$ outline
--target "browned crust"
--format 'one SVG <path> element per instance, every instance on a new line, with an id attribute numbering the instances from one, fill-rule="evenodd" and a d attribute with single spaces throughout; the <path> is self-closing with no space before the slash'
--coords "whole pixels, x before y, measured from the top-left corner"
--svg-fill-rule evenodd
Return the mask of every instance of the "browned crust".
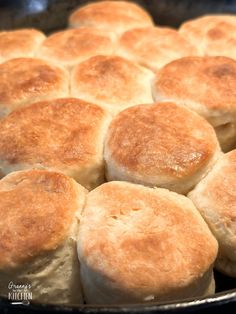
<path id="1" fill-rule="evenodd" d="M 42 56 L 44 58 L 50 59 L 54 62 L 56 60 L 63 63 L 63 62 L 71 64 L 85 59 L 98 54 L 111 54 L 114 49 L 112 40 L 110 34 L 107 32 L 99 30 L 92 28 L 81 28 L 79 29 L 72 29 L 58 32 L 53 34 L 46 39 L 42 44 L 38 52 L 38 56 Z"/>
<path id="2" fill-rule="evenodd" d="M 154 86 L 154 92 L 157 98 L 162 97 L 179 101 L 183 104 L 189 105 L 199 104 L 205 108 L 205 110 L 221 110 L 223 113 L 229 111 L 235 112 L 236 108 L 236 62 L 232 59 L 225 57 L 185 57 L 172 62 L 163 67 L 156 75 Z"/>
<path id="3" fill-rule="evenodd" d="M 84 6 L 78 9 L 70 15 L 69 21 L 70 25 L 79 26 L 102 27 L 110 29 L 111 27 L 115 30 L 120 27 L 125 29 L 139 26 L 151 26 L 153 23 L 150 15 L 143 9 L 135 3 L 128 3 L 125 1 L 101 1 L 97 3 L 92 3 Z"/>
<path id="4" fill-rule="evenodd" d="M 42 60 L 33 58 L 17 58 L 8 61 L 0 65 L 0 105 L 6 107 L 10 110 L 18 104 L 42 97 L 42 99 L 46 95 L 56 94 L 57 92 L 60 94 L 66 89 L 65 87 L 68 83 L 66 73 L 61 69 Z"/>
<path id="5" fill-rule="evenodd" d="M 180 28 L 180 33 L 187 38 L 197 47 L 201 50 L 202 55 L 215 56 L 221 55 L 222 56 L 227 56 L 233 58 L 235 57 L 236 49 L 236 17 L 233 15 L 208 15 L 188 21 L 182 24 Z"/>
<path id="6" fill-rule="evenodd" d="M 40 42 L 44 40 L 45 36 L 41 31 L 34 29 L 18 29 L 20 30 L 8 31 L 4 31 L 0 32 L 0 62 L 2 58 L 3 62 L 4 61 L 11 58 L 29 56 L 30 54 L 33 55 Z"/>
<path id="7" fill-rule="evenodd" d="M 151 99 L 151 93 L 149 90 L 149 81 L 151 81 L 151 72 L 142 68 L 127 60 L 118 56 L 100 56 L 102 55 L 92 57 L 76 66 L 72 75 L 72 94 L 83 99 L 84 98 L 93 98 L 94 102 L 103 103 L 106 105 L 113 105 L 119 107 L 125 106 L 127 107 L 132 104 L 139 104 L 143 99 L 147 100 Z"/>
<path id="8" fill-rule="evenodd" d="M 217 224 L 224 226 L 227 230 L 231 230 L 228 234 L 232 233 L 232 239 L 234 238 L 233 234 L 235 234 L 236 210 L 235 211 L 236 197 L 236 178 L 236 150 L 234 150 L 221 157 L 213 169 L 205 179 L 205 180 L 199 183 L 199 187 L 204 186 L 204 188 L 201 188 L 200 195 L 197 188 L 196 193 L 194 191 L 190 193 L 190 199 L 193 194 L 193 201 L 197 200 L 196 201 L 196 205 L 203 213 L 208 211 L 208 209 L 218 217 L 218 223 L 214 222 L 214 215 L 205 218 L 211 223 L 215 234 L 220 237 L 220 233 L 217 235 Z M 200 203 L 202 198 L 202 204 Z M 203 205 L 203 208 L 200 206 Z"/>
<path id="9" fill-rule="evenodd" d="M 0 122 L 0 159 L 3 164 L 15 165 L 19 163 L 25 163 L 31 165 L 49 166 L 65 170 L 64 167 L 70 166 L 79 167 L 88 165 L 91 161 L 96 160 L 98 154 L 97 150 L 98 144 L 101 145 L 102 139 L 100 135 L 102 129 L 107 118 L 106 112 L 100 107 L 75 98 L 64 98 L 62 99 L 57 99 L 35 103 L 31 105 L 13 112 Z"/>
<path id="10" fill-rule="evenodd" d="M 185 56 L 195 55 L 199 54 L 198 53 L 197 49 L 185 39 L 185 37 L 173 29 L 165 27 L 151 27 L 147 28 L 141 28 L 133 29 L 128 31 L 123 34 L 119 41 L 121 52 L 140 63 L 141 64 L 155 70 L 161 67 L 165 64 L 171 61 Z"/>
<path id="11" fill-rule="evenodd" d="M 190 110 L 172 103 L 165 102 L 152 105 L 141 105 L 129 108 L 123 111 L 116 116 L 110 124 L 106 141 L 105 151 L 118 166 L 123 168 L 127 171 L 131 171 L 142 176 L 163 176 L 181 179 L 192 175 L 197 172 L 200 168 L 205 166 L 214 155 L 218 146 L 216 136 L 212 127 L 201 117 Z"/>
<path id="12" fill-rule="evenodd" d="M 101 284 L 101 287 L 119 293 L 124 299 L 126 294 L 136 296 L 140 300 L 145 295 L 154 294 L 157 299 L 164 296 L 171 298 L 185 287 L 199 279 L 211 268 L 217 253 L 217 243 L 203 220 L 193 205 L 187 198 L 163 189 L 152 189 L 141 186 L 123 182 L 110 182 L 102 185 L 89 193 L 87 203 L 83 213 L 79 236 L 79 256 L 81 260 L 97 277 L 92 277 L 94 281 L 94 286 Z"/>
<path id="13" fill-rule="evenodd" d="M 74 181 L 70 178 L 62 174 L 40 170 L 30 170 L 11 173 L 0 181 L 0 267 L 5 269 L 16 266 L 25 262 L 40 254 L 55 249 L 62 244 L 67 236 L 71 226 L 72 221 L 78 208 L 78 198 L 84 197 L 82 187 L 79 189 Z"/>

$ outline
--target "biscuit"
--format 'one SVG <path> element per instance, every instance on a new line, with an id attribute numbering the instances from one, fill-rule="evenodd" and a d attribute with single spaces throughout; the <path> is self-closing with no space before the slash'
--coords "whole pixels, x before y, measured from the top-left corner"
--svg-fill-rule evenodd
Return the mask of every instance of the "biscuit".
<path id="1" fill-rule="evenodd" d="M 124 182 L 109 182 L 100 186 L 88 194 L 86 205 L 83 211 L 80 224 L 78 240 L 78 252 L 81 265 L 81 278 L 85 299 L 88 304 L 108 304 L 141 303 L 176 300 L 191 297 L 203 296 L 214 292 L 214 282 L 212 269 L 217 253 L 217 242 L 192 202 L 185 197 L 164 189 L 153 189 Z"/>
<path id="2" fill-rule="evenodd" d="M 37 53 L 38 57 L 42 58 L 48 61 L 53 62 L 60 65 L 65 67 L 69 70 L 74 66 L 79 63 L 91 57 L 99 54 L 110 55 L 114 52 L 115 48 L 115 44 L 114 39 L 111 33 L 93 28 L 82 28 L 78 29 L 72 29 L 58 32 L 51 35 L 42 43 Z"/>
<path id="3" fill-rule="evenodd" d="M 223 150 L 228 151 L 236 146 L 236 61 L 226 57 L 186 57 L 174 61 L 164 66 L 161 70 L 157 72 L 153 85 L 153 96 L 156 101 L 172 101 L 188 107 L 204 117 L 211 123 L 215 130 L 219 141 Z"/>
<path id="4" fill-rule="evenodd" d="M 103 142 L 108 125 L 110 121 L 110 116 L 101 107 L 73 98 L 64 98 L 35 103 L 12 113 L 0 122 L 0 174 L 3 176 L 13 171 L 34 168 L 48 169 L 61 172 L 72 177 L 89 190 L 104 182 Z"/>
<path id="5" fill-rule="evenodd" d="M 49 303 L 83 303 L 80 281 L 79 268 L 76 246 L 76 235 L 78 231 L 78 220 L 85 202 L 86 190 L 70 178 L 62 174 L 40 170 L 29 170 L 11 173 L 0 181 L 0 287 L 0 295 L 7 297 L 9 292 L 8 286 L 10 282 L 21 285 L 31 286 L 30 290 L 33 301 Z"/>
<path id="6" fill-rule="evenodd" d="M 185 194 L 193 188 L 214 164 L 220 153 L 219 145 L 213 128 L 207 121 L 194 112 L 184 107 L 171 103 L 163 103 L 165 102 L 152 105 L 138 105 L 127 109 L 119 113 L 112 121 L 108 129 L 105 141 L 104 156 L 106 164 L 106 176 L 108 181 L 118 180 L 138 183 L 149 186 L 166 188 L 182 194 Z"/>
<path id="7" fill-rule="evenodd" d="M 197 18 L 186 22 L 182 24 L 179 30 L 180 34 L 184 36 L 198 49 L 200 54 L 204 56 L 224 56 L 229 57 L 235 59 L 236 51 L 236 19 L 235 15 L 230 15 L 225 14 L 221 15 L 208 15 Z"/>
<path id="8" fill-rule="evenodd" d="M 8 31 L 4 31 L 0 32 L 0 63 L 4 62 L 10 59 L 22 57 L 34 57 L 35 53 L 37 49 L 41 43 L 46 37 L 41 31 L 34 29 L 18 29 L 20 30 Z"/>
<path id="9" fill-rule="evenodd" d="M 189 193 L 188 196 L 194 203 L 209 226 L 212 232 L 218 241 L 219 245 L 219 253 L 216 262 L 216 268 L 227 275 L 234 277 L 236 277 L 236 225 L 235 227 L 236 214 L 236 150 L 233 150 L 220 158 L 213 168 L 203 180 L 196 186 L 194 190 Z"/>
<path id="10" fill-rule="evenodd" d="M 34 102 L 57 97 L 67 97 L 69 93 L 69 86 L 68 73 L 62 69 L 39 59 L 31 58 L 15 58 L 17 59 L 12 59 L 4 63 L 0 64 L 0 117 L 4 117 L 11 112 L 19 108 Z"/>
<path id="11" fill-rule="evenodd" d="M 165 27 L 151 27 L 147 28 L 139 28 L 130 30 L 124 33 L 121 37 L 119 41 L 119 45 L 118 52 L 120 55 L 152 70 L 155 71 L 159 69 L 166 64 L 174 60 L 186 56 L 195 55 L 199 54 L 198 53 L 197 49 L 185 39 L 185 37 L 173 29 Z"/>
<path id="12" fill-rule="evenodd" d="M 112 31 L 117 34 L 122 33 L 130 29 L 138 27 L 145 27 L 152 26 L 153 22 L 151 17 L 145 10 L 135 3 L 123 1 L 98 1 L 100 2 L 92 3 L 88 4 L 79 8 L 70 15 L 69 20 L 69 26 L 75 28 L 86 26 L 87 27 L 93 27 L 99 29 L 103 29 Z"/>
<path id="13" fill-rule="evenodd" d="M 100 55 L 92 57 L 76 66 L 72 72 L 71 77 L 71 96 L 80 98 L 99 105 L 108 110 L 113 115 L 122 110 L 128 107 L 142 103 L 149 103 L 153 102 L 151 87 L 151 81 L 155 75 L 151 71 L 121 57 L 117 56 L 104 56 Z"/>

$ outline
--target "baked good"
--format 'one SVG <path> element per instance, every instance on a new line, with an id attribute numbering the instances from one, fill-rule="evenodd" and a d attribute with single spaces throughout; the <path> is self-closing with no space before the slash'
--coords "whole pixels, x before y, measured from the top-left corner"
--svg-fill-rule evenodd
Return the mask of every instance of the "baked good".
<path id="1" fill-rule="evenodd" d="M 0 295 L 11 298 L 12 291 L 9 287 L 9 283 L 28 287 L 26 293 L 32 293 L 33 301 L 56 303 L 83 303 L 82 297 L 79 270 L 79 264 L 76 249 L 76 237 L 78 226 L 78 219 L 85 202 L 86 190 L 70 178 L 62 174 L 40 170 L 30 170 L 11 173 L 0 181 L 0 291 Z M 18 288 L 16 292 L 24 293 L 24 288 Z"/>
<path id="2" fill-rule="evenodd" d="M 156 101 L 163 101 L 168 100 L 187 106 L 208 120 L 215 129 L 219 141 L 223 150 L 227 151 L 236 146 L 236 141 L 236 61 L 226 57 L 186 57 L 174 61 L 163 67 L 156 75 L 153 86 L 153 95 Z"/>
<path id="3" fill-rule="evenodd" d="M 227 275 L 236 277 L 236 224 L 235 226 L 236 215 L 236 150 L 233 150 L 220 158 L 213 168 L 203 180 L 196 186 L 194 190 L 190 192 L 188 196 L 194 203 L 209 226 L 212 232 L 218 241 L 219 245 L 219 253 L 216 262 L 216 268 Z"/>
<path id="4" fill-rule="evenodd" d="M 36 51 L 38 47 L 41 43 L 46 37 L 41 31 L 34 29 L 17 29 L 19 30 L 7 31 L 0 31 L 0 63 L 4 62 L 10 59 L 22 57 L 34 57 Z"/>
<path id="5" fill-rule="evenodd" d="M 208 15 L 197 18 L 186 22 L 182 24 L 179 30 L 180 34 L 184 36 L 198 49 L 200 54 L 204 56 L 225 56 L 230 57 L 234 59 L 236 52 L 236 19 L 235 15 L 220 14 L 218 15 Z"/>
<path id="6" fill-rule="evenodd" d="M 101 107 L 73 98 L 64 98 L 62 99 L 56 99 L 35 103 L 13 112 L 0 122 L 0 174 L 3 176 L 13 171 L 34 168 L 50 169 L 55 171 L 59 171 L 72 177 L 86 188 L 91 189 L 104 182 L 104 174 L 103 143 L 106 130 L 110 121 L 110 116 Z"/>
<path id="7" fill-rule="evenodd" d="M 197 297 L 214 293 L 214 284 L 212 267 L 217 254 L 217 242 L 211 233 L 208 227 L 190 200 L 183 196 L 164 189 L 154 189 L 125 182 L 109 182 L 100 186 L 88 194 L 86 205 L 83 211 L 80 224 L 78 240 L 78 251 L 81 267 L 81 278 L 86 304 L 115 304 L 151 302 L 175 300 L 188 297 Z"/>
<path id="8" fill-rule="evenodd" d="M 199 54 L 198 53 L 197 49 L 185 39 L 185 37 L 173 29 L 165 27 L 150 27 L 146 28 L 139 28 L 130 30 L 124 33 L 121 37 L 119 41 L 119 45 L 118 52 L 120 55 L 125 57 L 140 64 L 140 65 L 145 66 L 154 71 L 159 69 L 166 64 L 174 60 L 186 56 L 195 55 Z"/>
<path id="9" fill-rule="evenodd" d="M 27 105 L 33 102 L 58 97 L 64 97 L 68 96 L 69 88 L 68 75 L 66 71 L 42 60 L 33 58 L 16 58 L 0 64 L 0 118 L 5 116 L 14 110 Z"/>
<path id="10" fill-rule="evenodd" d="M 122 33 L 130 29 L 138 27 L 145 27 L 152 26 L 153 22 L 151 16 L 142 8 L 138 5 L 134 3 L 125 1 L 100 1 L 91 3 L 90 3 L 79 8 L 72 13 L 69 18 L 69 26 L 75 28 L 86 26 L 87 27 L 93 27 L 99 29 L 103 29 L 112 31 L 118 34 Z"/>
<path id="11" fill-rule="evenodd" d="M 151 90 L 151 81 L 153 78 L 153 73 L 147 69 L 143 68 L 132 62 L 118 56 L 104 56 L 101 55 L 92 57 L 76 66 L 72 72 L 71 77 L 71 96 L 80 98 L 97 104 L 109 110 L 112 115 L 128 107 L 142 103 L 151 103 L 153 100 Z"/>
<path id="12" fill-rule="evenodd" d="M 106 55 L 110 55 L 114 52 L 115 48 L 115 44 L 114 39 L 111 33 L 107 31 L 99 30 L 94 28 L 90 28 L 82 27 L 84 28 L 66 30 L 55 33 L 51 35 L 45 40 L 43 42 L 37 52 L 38 57 L 42 58 L 48 61 L 53 62 L 60 65 L 65 67 L 70 70 L 74 66 L 79 63 L 95 55 L 102 54 Z"/>
<path id="13" fill-rule="evenodd" d="M 194 112 L 184 107 L 173 103 L 164 102 L 151 105 L 138 105 L 127 109 L 119 113 L 112 121 L 108 129 L 105 141 L 104 156 L 106 164 L 106 176 L 108 181 L 118 180 L 138 183 L 153 187 L 160 187 L 169 189 L 182 194 L 185 194 L 192 189 L 209 170 L 217 159 L 220 153 L 219 145 L 213 128 L 207 121 Z"/>

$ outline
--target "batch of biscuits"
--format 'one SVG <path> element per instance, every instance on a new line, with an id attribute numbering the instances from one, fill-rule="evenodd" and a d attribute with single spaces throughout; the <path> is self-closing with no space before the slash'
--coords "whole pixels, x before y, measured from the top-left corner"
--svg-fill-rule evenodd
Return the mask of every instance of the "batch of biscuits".
<path id="1" fill-rule="evenodd" d="M 236 16 L 224 15 L 200 17 L 186 22 L 178 29 L 155 26 L 149 14 L 135 3 L 122 1 L 101 1 L 84 5 L 71 14 L 67 28 L 47 36 L 37 29 L 25 29 L 0 32 L 0 170 L 1 174 L 0 189 L 0 295 L 7 298 L 9 282 L 32 285 L 33 301 L 42 303 L 87 304 L 129 304 L 161 302 L 211 295 L 215 290 L 213 268 L 229 276 L 236 277 L 236 149 L 236 43 Z"/>

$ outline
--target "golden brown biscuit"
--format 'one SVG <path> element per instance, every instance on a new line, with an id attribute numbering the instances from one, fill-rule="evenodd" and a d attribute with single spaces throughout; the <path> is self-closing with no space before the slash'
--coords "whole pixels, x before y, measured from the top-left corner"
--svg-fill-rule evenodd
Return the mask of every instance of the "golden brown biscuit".
<path id="1" fill-rule="evenodd" d="M 204 117 L 210 122 L 215 129 L 218 138 L 222 148 L 225 152 L 233 148 L 236 144 L 236 61 L 226 57 L 186 57 L 174 61 L 168 64 L 156 73 L 156 77 L 153 86 L 153 95 L 156 101 L 173 101 L 188 107 Z"/>
<path id="2" fill-rule="evenodd" d="M 166 188 L 184 194 L 188 192 L 209 170 L 218 157 L 220 152 L 219 145 L 214 130 L 207 121 L 189 109 L 179 106 L 173 103 L 159 103 L 152 105 L 140 105 L 129 108 L 121 112 L 114 118 L 109 126 L 105 142 L 104 155 L 106 163 L 106 176 L 109 181 L 116 180 L 120 180 L 143 184 L 149 186 L 154 186 Z"/>
<path id="3" fill-rule="evenodd" d="M 21 285 L 30 285 L 33 301 L 56 303 L 82 303 L 82 296 L 80 284 L 79 267 L 76 249 L 76 236 L 78 228 L 78 219 L 85 202 L 86 190 L 70 178 L 62 174 L 40 170 L 18 171 L 10 174 L 0 181 L 0 278 L 0 295 L 9 297 L 8 293 L 13 292 L 8 289 L 9 282 Z"/>
<path id="4" fill-rule="evenodd" d="M 219 243 L 219 254 L 216 263 L 216 268 L 226 274 L 230 276 L 236 277 L 236 227 L 235 223 L 236 219 L 236 150 L 234 150 L 221 157 L 213 168 L 205 178 L 197 185 L 193 191 L 188 194 L 189 197 L 194 203 L 208 224 Z"/>
<path id="5" fill-rule="evenodd" d="M 188 21 L 182 24 L 180 28 L 179 32 L 189 40 L 192 44 L 196 46 L 201 54 L 207 56 L 226 56 L 235 59 L 236 51 L 236 15 L 224 15 L 208 15 Z"/>
<path id="6" fill-rule="evenodd" d="M 31 168 L 36 168 L 51 169 L 55 171 L 59 171 L 72 177 L 85 187 L 91 189 L 104 182 L 104 174 L 103 143 L 106 130 L 110 121 L 109 115 L 100 107 L 77 99 L 69 98 L 64 98 L 35 103 L 12 113 L 0 122 L 0 169 L 1 175 L 5 175 L 13 171 Z"/>
<path id="7" fill-rule="evenodd" d="M 112 304 L 150 302 L 173 300 L 189 297 L 196 297 L 212 293 L 214 289 L 212 266 L 217 254 L 217 242 L 192 202 L 185 197 L 164 189 L 153 189 L 124 182 L 109 182 L 100 186 L 88 194 L 86 205 L 82 214 L 78 239 L 78 252 L 81 265 L 81 278 L 86 302 L 90 304 Z"/>
<path id="8" fill-rule="evenodd" d="M 107 55 L 111 55 L 114 51 L 115 47 L 114 41 L 111 33 L 102 30 L 98 30 L 94 28 L 82 28 L 78 29 L 74 29 L 62 31 L 53 34 L 46 39 L 42 44 L 39 49 L 37 53 L 38 57 L 42 58 L 51 62 L 62 65 L 69 69 L 70 69 L 75 65 L 95 55 L 102 54 Z"/>
<path id="9" fill-rule="evenodd" d="M 68 96 L 69 88 L 68 76 L 67 72 L 58 67 L 57 67 L 39 59 L 31 58 L 15 58 L 17 59 L 12 59 L 0 65 L 0 117 L 3 117 L 16 109 L 37 101 L 58 97 L 64 97 Z"/>
<path id="10" fill-rule="evenodd" d="M 153 73 L 147 69 L 143 68 L 132 62 L 118 56 L 100 56 L 102 55 L 92 57 L 76 66 L 72 72 L 71 79 L 71 95 L 102 106 L 110 111 L 113 115 L 125 108 L 141 103 L 151 103 L 153 100 L 151 90 L 151 81 L 153 78 Z"/>
<path id="11" fill-rule="evenodd" d="M 41 31 L 34 29 L 18 29 L 20 30 L 8 31 L 4 31 L 0 32 L 0 63 L 1 63 L 13 58 L 26 57 L 33 57 L 37 49 L 41 43 L 46 37 Z"/>
<path id="12" fill-rule="evenodd" d="M 69 23 L 70 27 L 78 28 L 83 26 L 88 27 L 93 27 L 99 29 L 103 29 L 111 31 L 118 34 L 122 33 L 130 29 L 138 27 L 145 27 L 152 26 L 153 22 L 151 16 L 142 8 L 136 4 L 131 2 L 121 1 L 98 1 L 100 2 L 92 3 L 88 4 L 78 9 L 70 15 L 69 19 Z"/>
<path id="13" fill-rule="evenodd" d="M 141 28 L 133 29 L 128 31 L 123 34 L 119 41 L 119 48 L 118 53 L 122 56 L 134 61 L 155 71 L 171 61 L 185 56 L 195 55 L 199 54 L 198 53 L 197 49 L 186 40 L 185 37 L 180 34 L 175 30 L 170 28 L 162 27 L 151 27 L 147 28 Z"/>

